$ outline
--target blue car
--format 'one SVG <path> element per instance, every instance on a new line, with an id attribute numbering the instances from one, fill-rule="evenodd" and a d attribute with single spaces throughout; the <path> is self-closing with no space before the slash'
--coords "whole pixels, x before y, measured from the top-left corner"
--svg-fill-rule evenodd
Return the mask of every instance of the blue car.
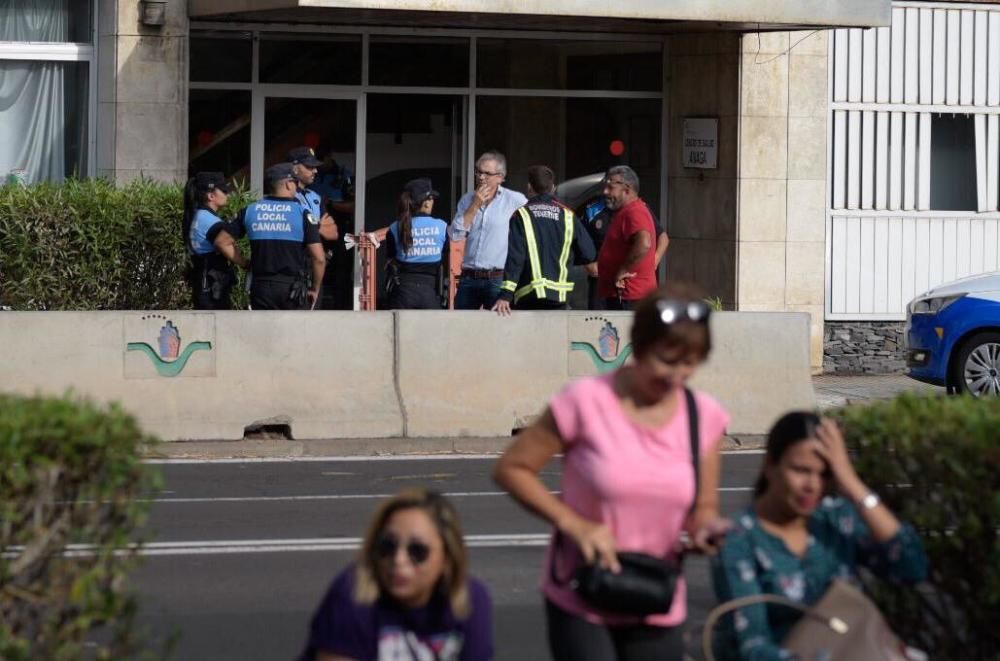
<path id="1" fill-rule="evenodd" d="M 936 287 L 910 302 L 907 308 L 906 341 L 909 376 L 920 381 L 946 387 L 949 392 L 968 393 L 977 397 L 1000 395 L 1000 271 L 962 279 Z"/>

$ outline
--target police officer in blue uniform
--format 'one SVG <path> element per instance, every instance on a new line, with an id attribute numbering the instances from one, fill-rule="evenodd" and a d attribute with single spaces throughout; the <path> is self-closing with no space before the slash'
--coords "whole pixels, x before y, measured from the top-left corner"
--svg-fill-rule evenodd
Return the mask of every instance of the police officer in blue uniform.
<path id="1" fill-rule="evenodd" d="M 293 172 L 297 182 L 296 199 L 319 221 L 320 235 L 325 241 L 335 241 L 339 235 L 339 231 L 332 217 L 323 210 L 321 196 L 311 188 L 316 179 L 319 166 L 323 164 L 316 156 L 313 148 L 302 146 L 291 150 L 288 155 L 288 161 L 293 167 Z"/>
<path id="2" fill-rule="evenodd" d="M 322 195 L 316 189 L 318 169 L 322 164 L 311 147 L 305 146 L 293 148 L 288 154 L 288 160 L 293 166 L 293 171 L 298 184 L 296 198 L 304 208 L 308 209 L 313 216 L 319 220 L 319 231 L 322 241 L 322 245 L 327 261 L 327 272 L 329 269 L 333 245 L 339 237 L 339 229 L 331 215 L 324 208 Z M 331 273 L 325 272 L 326 282 L 316 289 L 328 290 L 332 288 Z M 323 299 L 331 297 L 332 291 L 323 291 Z M 321 308 L 330 306 L 317 305 Z"/>
<path id="3" fill-rule="evenodd" d="M 428 178 L 418 178 L 408 182 L 400 196 L 398 205 L 399 219 L 390 226 L 386 238 L 387 261 L 386 265 L 389 294 L 389 305 L 391 309 L 442 309 L 442 303 L 438 288 L 438 279 L 443 255 L 447 245 L 447 222 L 431 216 L 435 200 L 439 195 Z"/>
<path id="4" fill-rule="evenodd" d="M 199 310 L 231 310 L 231 291 L 237 279 L 231 263 L 247 269 L 249 262 L 242 254 L 234 238 L 235 233 L 227 222 L 218 215 L 220 208 L 226 205 L 230 189 L 222 172 L 199 172 L 187 182 L 185 189 L 185 206 L 182 233 L 192 261 L 188 277 L 192 290 L 193 307 Z"/>
<path id="5" fill-rule="evenodd" d="M 251 307 L 256 310 L 280 310 L 311 309 L 318 298 L 325 265 L 319 230 L 319 220 L 296 200 L 298 185 L 292 163 L 282 163 L 266 169 L 264 185 L 267 195 L 260 201 L 251 204 L 237 217 L 237 227 L 250 239 L 252 260 Z M 306 254 L 311 264 L 311 286 L 306 263 Z"/>

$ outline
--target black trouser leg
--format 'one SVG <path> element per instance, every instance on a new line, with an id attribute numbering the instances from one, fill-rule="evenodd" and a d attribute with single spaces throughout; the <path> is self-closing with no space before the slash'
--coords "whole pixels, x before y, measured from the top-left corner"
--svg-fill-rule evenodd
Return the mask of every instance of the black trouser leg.
<path id="1" fill-rule="evenodd" d="M 547 637 L 552 661 L 616 661 L 616 652 L 612 636 L 607 628 L 587 621 L 563 610 L 546 600 Z"/>
<path id="2" fill-rule="evenodd" d="M 645 625 L 638 625 L 623 627 L 608 627 L 591 623 L 584 619 L 569 613 L 547 601 L 546 608 L 549 648 L 554 661 L 682 661 L 684 650 L 682 627 L 661 627 Z"/>
<path id="3" fill-rule="evenodd" d="M 283 281 L 263 280 L 254 279 L 251 288 L 251 307 L 255 310 L 291 310 L 300 309 L 299 305 L 290 298 L 292 285 L 288 282 Z"/>

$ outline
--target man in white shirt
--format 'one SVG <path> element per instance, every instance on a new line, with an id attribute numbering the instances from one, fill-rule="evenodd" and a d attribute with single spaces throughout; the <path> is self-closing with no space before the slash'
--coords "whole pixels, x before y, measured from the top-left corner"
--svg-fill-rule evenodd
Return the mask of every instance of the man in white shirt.
<path id="1" fill-rule="evenodd" d="M 452 242 L 465 241 L 465 247 L 461 277 L 455 299 L 455 309 L 491 309 L 500 294 L 506 260 L 510 219 L 513 213 L 528 201 L 523 194 L 503 187 L 507 169 L 504 155 L 495 151 L 487 151 L 477 159 L 475 174 L 476 188 L 463 196 L 458 203 L 456 214 L 449 228 L 449 237 Z"/>

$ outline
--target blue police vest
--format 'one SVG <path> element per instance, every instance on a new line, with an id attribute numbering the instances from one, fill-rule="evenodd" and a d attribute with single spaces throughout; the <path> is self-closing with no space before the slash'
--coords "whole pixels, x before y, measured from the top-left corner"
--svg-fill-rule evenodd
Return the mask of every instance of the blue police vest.
<path id="1" fill-rule="evenodd" d="M 390 227 L 396 246 L 396 259 L 402 263 L 419 264 L 427 264 L 440 262 L 447 237 L 447 223 L 443 220 L 427 216 L 414 216 L 411 223 L 413 243 L 410 251 L 404 252 L 399 233 L 399 222 L 394 222 Z"/>
<path id="2" fill-rule="evenodd" d="M 210 229 L 215 225 L 224 221 L 208 209 L 199 208 L 195 214 L 190 227 L 188 246 L 190 252 L 195 255 L 202 255 L 211 254 L 216 251 L 214 244 L 208 240 L 207 235 Z"/>
<path id="3" fill-rule="evenodd" d="M 300 243 L 304 242 L 303 208 L 297 200 L 291 200 L 263 199 L 248 206 L 245 211 L 244 218 L 244 224 L 249 241 L 286 241 Z"/>
<path id="4" fill-rule="evenodd" d="M 606 203 L 605 198 L 602 197 L 588 205 L 585 210 L 586 221 L 590 222 L 606 208 Z"/>
<path id="5" fill-rule="evenodd" d="M 315 219 L 320 219 L 322 215 L 321 208 L 321 198 L 317 193 L 309 189 L 304 189 L 296 192 L 296 198 L 301 205 L 312 213 Z"/>

